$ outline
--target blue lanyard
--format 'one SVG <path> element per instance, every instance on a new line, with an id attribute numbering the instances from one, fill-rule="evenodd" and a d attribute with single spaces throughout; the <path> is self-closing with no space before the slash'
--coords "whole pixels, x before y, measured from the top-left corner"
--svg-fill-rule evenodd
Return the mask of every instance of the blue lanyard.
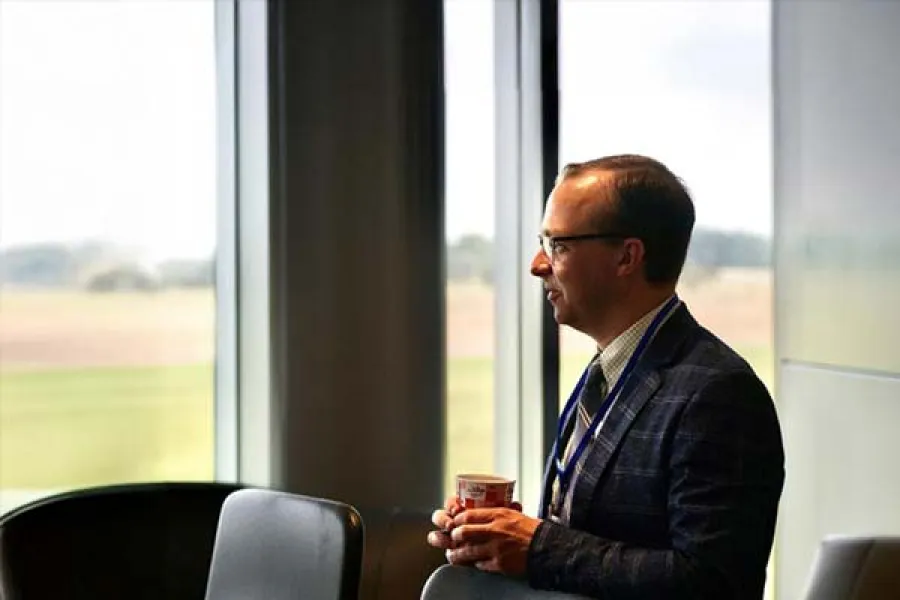
<path id="1" fill-rule="evenodd" d="M 654 335 L 665 319 L 679 303 L 678 296 L 673 296 L 656 315 L 643 335 L 612 390 L 607 395 L 584 434 L 578 442 L 567 464 L 563 463 L 562 453 L 566 445 L 563 440 L 565 427 L 572 417 L 577 405 L 578 399 L 586 380 L 590 365 L 584 371 L 567 402 L 559 421 L 557 437 L 553 449 L 557 477 L 559 478 L 559 500 L 564 498 L 570 485 L 575 467 L 592 439 L 597 429 L 608 413 L 614 401 L 622 392 L 640 357 Z"/>

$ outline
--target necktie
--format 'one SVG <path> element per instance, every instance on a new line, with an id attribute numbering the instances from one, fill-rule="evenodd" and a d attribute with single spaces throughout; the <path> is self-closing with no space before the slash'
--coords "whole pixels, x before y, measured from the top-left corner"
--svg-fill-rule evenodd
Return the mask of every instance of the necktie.
<path id="1" fill-rule="evenodd" d="M 575 447 L 586 433 L 591 423 L 607 394 L 607 383 L 600 364 L 599 353 L 589 365 L 586 379 L 578 399 L 576 415 L 573 430 L 567 450 L 567 457 L 574 452 Z"/>
<path id="2" fill-rule="evenodd" d="M 567 464 L 582 438 L 586 434 L 590 424 L 607 394 L 607 383 L 600 364 L 599 354 L 594 357 L 588 368 L 587 375 L 578 399 L 575 413 L 570 420 L 568 427 L 570 431 L 566 451 L 564 455 Z M 552 507 L 557 507 L 552 511 L 567 522 L 568 520 L 568 503 L 566 498 L 559 497 L 560 491 L 558 479 L 554 484 Z M 579 468 L 577 465 L 573 474 L 573 481 L 578 475 Z M 570 481 L 569 494 L 572 488 L 572 483 Z"/>

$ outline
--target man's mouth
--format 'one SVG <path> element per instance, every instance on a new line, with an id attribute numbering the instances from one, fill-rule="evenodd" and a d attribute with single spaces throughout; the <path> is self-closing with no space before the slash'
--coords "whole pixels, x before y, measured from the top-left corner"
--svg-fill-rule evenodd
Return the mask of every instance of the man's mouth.
<path id="1" fill-rule="evenodd" d="M 560 296 L 561 296 L 561 292 L 558 290 L 550 288 L 548 288 L 547 291 L 547 299 L 552 302 Z"/>

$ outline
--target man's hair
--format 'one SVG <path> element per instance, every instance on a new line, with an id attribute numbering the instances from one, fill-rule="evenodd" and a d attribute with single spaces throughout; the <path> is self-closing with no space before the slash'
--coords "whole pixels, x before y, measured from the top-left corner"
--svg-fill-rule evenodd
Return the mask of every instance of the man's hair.
<path id="1" fill-rule="evenodd" d="M 672 283 L 677 282 L 684 264 L 695 220 L 694 206 L 688 190 L 681 180 L 659 161 L 640 155 L 614 155 L 585 162 L 566 165 L 560 174 L 560 180 L 587 173 L 600 171 L 612 174 L 608 187 L 612 211 L 602 211 L 598 214 L 603 230 L 641 239 L 645 247 L 645 278 L 650 284 Z"/>

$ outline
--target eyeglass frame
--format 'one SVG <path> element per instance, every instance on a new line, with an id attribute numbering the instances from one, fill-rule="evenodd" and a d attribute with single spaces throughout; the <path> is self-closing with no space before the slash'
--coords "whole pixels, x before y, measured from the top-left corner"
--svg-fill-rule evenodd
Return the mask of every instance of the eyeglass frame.
<path id="1" fill-rule="evenodd" d="M 618 233 L 608 232 L 606 233 L 599 233 L 557 236 L 549 236 L 542 234 L 538 234 L 539 245 L 541 249 L 547 257 L 552 259 L 556 253 L 555 243 L 581 240 L 598 239 L 624 240 L 633 236 Z"/>

